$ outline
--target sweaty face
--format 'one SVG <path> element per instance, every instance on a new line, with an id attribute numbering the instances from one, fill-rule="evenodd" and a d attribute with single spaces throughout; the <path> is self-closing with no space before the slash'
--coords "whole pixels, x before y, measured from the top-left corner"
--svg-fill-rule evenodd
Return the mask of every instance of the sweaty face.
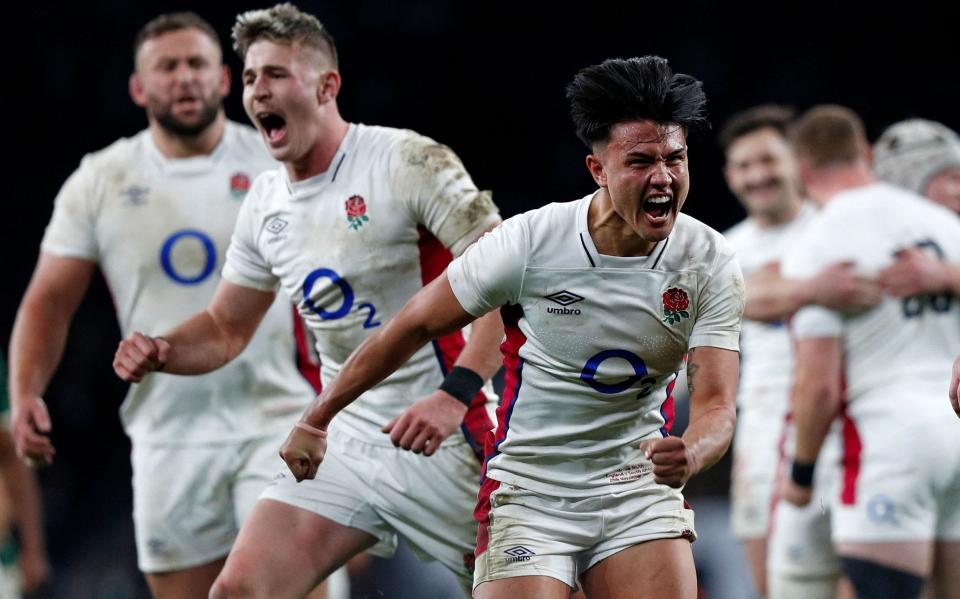
<path id="1" fill-rule="evenodd" d="M 191 28 L 169 32 L 145 41 L 138 52 L 136 74 L 142 90 L 141 96 L 135 99 L 163 128 L 176 135 L 191 137 L 203 132 L 216 118 L 229 87 L 229 80 L 222 65 L 220 49 L 214 41 L 201 31 Z"/>
<path id="2" fill-rule="evenodd" d="M 959 214 L 960 214 L 960 167 L 951 167 L 942 171 L 932 178 L 928 182 L 924 195 L 934 201 Z"/>
<path id="3" fill-rule="evenodd" d="M 792 209 L 791 203 L 799 186 L 796 163 L 788 143 L 779 132 L 772 128 L 765 128 L 754 131 L 736 139 L 727 150 L 727 162 L 725 173 L 729 187 L 751 216 L 780 223 Z"/>
<path id="4" fill-rule="evenodd" d="M 620 123 L 612 127 L 608 143 L 593 153 L 602 166 L 603 178 L 599 179 L 608 192 L 615 211 L 641 239 L 655 243 L 667 237 L 672 230 L 689 189 L 689 178 L 685 134 L 682 127 L 674 123 L 658 123 L 648 120 Z"/>
<path id="5" fill-rule="evenodd" d="M 309 49 L 262 40 L 251 45 L 246 54 L 243 76 L 243 103 L 248 116 L 261 133 L 270 153 L 275 159 L 285 162 L 292 162 L 304 157 L 317 142 L 320 132 L 318 126 L 320 104 L 316 95 L 321 71 L 311 58 Z"/>

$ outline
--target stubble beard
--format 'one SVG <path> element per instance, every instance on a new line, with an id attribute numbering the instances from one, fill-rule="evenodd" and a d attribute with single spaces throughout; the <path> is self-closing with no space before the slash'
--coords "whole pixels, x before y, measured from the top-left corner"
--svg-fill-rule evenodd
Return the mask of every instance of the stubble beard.
<path id="1" fill-rule="evenodd" d="M 197 137 L 207 130 L 216 119 L 221 107 L 221 99 L 216 96 L 202 99 L 202 110 L 197 120 L 191 123 L 185 122 L 173 115 L 172 103 L 160 109 L 155 106 L 151 106 L 151 113 L 161 127 L 173 136 L 190 139 Z"/>

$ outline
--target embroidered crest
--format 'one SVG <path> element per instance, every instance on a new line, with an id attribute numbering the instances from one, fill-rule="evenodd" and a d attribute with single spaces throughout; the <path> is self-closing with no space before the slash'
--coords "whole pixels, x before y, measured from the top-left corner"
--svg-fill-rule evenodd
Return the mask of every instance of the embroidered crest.
<path id="1" fill-rule="evenodd" d="M 241 199 L 245 196 L 249 189 L 251 184 L 250 179 L 244 172 L 237 172 L 230 177 L 230 193 L 234 198 Z"/>
<path id="2" fill-rule="evenodd" d="M 345 205 L 346 214 L 350 229 L 355 230 L 359 229 L 365 222 L 369 221 L 369 217 L 366 214 L 366 205 L 364 199 L 358 195 L 354 195 L 346 200 Z"/>
<path id="3" fill-rule="evenodd" d="M 683 318 L 689 318 L 690 315 L 688 311 L 689 303 L 689 299 L 685 290 L 676 287 L 672 287 L 662 294 L 664 321 L 669 324 L 676 324 Z"/>

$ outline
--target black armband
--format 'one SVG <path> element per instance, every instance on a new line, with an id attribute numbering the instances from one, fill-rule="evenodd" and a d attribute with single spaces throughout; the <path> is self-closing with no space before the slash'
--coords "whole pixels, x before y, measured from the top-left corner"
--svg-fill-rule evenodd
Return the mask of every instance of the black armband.
<path id="1" fill-rule="evenodd" d="M 472 404 L 473 400 L 483 387 L 484 382 L 482 377 L 478 374 L 470 369 L 458 366 L 454 366 L 446 376 L 439 389 L 449 394 L 468 407 Z"/>
<path id="2" fill-rule="evenodd" d="M 815 467 L 815 463 L 800 463 L 795 461 L 792 463 L 790 476 L 792 481 L 799 486 L 804 487 L 811 487 L 813 484 L 813 478 Z"/>

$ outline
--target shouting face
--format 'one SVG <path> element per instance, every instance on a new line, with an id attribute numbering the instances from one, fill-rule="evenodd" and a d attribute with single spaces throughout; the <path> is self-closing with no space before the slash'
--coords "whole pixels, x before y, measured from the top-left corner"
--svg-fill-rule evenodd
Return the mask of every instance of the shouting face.
<path id="1" fill-rule="evenodd" d="M 605 144 L 596 146 L 592 155 L 588 159 L 588 167 L 598 184 L 607 191 L 614 211 L 637 236 L 651 248 L 670 234 L 689 190 L 689 180 L 686 139 L 682 126 L 674 123 L 658 123 L 648 119 L 615 124 L 611 129 L 609 138 Z"/>
<path id="2" fill-rule="evenodd" d="M 150 118 L 172 134 L 187 137 L 199 135 L 215 120 L 221 108 L 222 101 L 229 91 L 229 71 L 223 66 L 220 48 L 209 36 L 195 28 L 184 28 L 146 39 L 137 52 L 135 73 L 131 76 L 130 89 L 134 102 L 145 108 Z"/>

